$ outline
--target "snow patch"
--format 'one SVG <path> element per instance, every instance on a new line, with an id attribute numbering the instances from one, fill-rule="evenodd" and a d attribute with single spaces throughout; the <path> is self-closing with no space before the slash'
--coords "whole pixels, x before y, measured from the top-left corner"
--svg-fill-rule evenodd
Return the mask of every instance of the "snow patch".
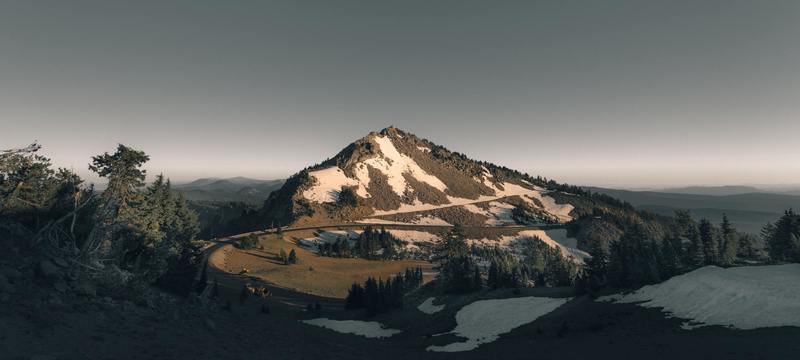
<path id="1" fill-rule="evenodd" d="M 517 236 L 528 237 L 537 236 L 551 247 L 559 249 L 562 255 L 567 258 L 571 258 L 575 260 L 579 263 L 583 263 L 588 258 L 592 256 L 590 254 L 577 248 L 577 239 L 568 237 L 566 229 L 553 229 L 551 230 L 529 230 L 521 231 Z"/>
<path id="2" fill-rule="evenodd" d="M 428 232 L 412 230 L 401 230 L 387 229 L 386 231 L 396 238 L 410 243 L 425 242 L 434 242 L 439 240 L 439 236 Z"/>
<path id="3" fill-rule="evenodd" d="M 416 219 L 412 221 L 413 224 L 422 225 L 448 226 L 452 226 L 453 225 L 440 218 L 433 216 L 425 216 Z"/>
<path id="4" fill-rule="evenodd" d="M 507 333 L 516 328 L 534 321 L 538 318 L 551 312 L 570 300 L 570 298 L 522 297 L 519 298 L 499 299 L 477 301 L 463 307 L 456 315 L 457 327 L 451 332 L 456 335 L 468 339 L 464 342 L 453 343 L 443 346 L 428 346 L 427 351 L 448 352 L 455 352 L 472 350 L 483 344 L 492 342 L 498 339 L 499 335 Z"/>
<path id="5" fill-rule="evenodd" d="M 494 201 L 489 203 L 490 207 L 488 211 L 491 215 L 489 219 L 486 222 L 487 225 L 494 226 L 515 225 L 516 223 L 513 219 L 512 214 L 512 210 L 516 207 L 510 204 Z"/>
<path id="6" fill-rule="evenodd" d="M 438 305 L 434 305 L 435 297 L 430 297 L 418 306 L 418 310 L 426 314 L 433 314 L 438 312 L 444 309 L 445 304 Z"/>
<path id="7" fill-rule="evenodd" d="M 788 264 L 783 265 L 737 267 L 724 269 L 714 266 L 707 266 L 682 275 L 676 276 L 662 283 L 646 286 L 630 294 L 601 297 L 597 301 L 615 301 L 623 303 L 637 303 L 640 307 L 661 308 L 675 317 L 692 320 L 690 324 L 683 324 L 685 329 L 698 328 L 698 324 L 730 326 L 742 329 L 785 326 L 800 326 L 800 264 Z"/>
<path id="8" fill-rule="evenodd" d="M 393 225 L 391 224 L 398 225 L 408 225 L 408 223 L 401 222 L 397 221 L 386 220 L 382 219 L 368 218 L 369 219 L 357 220 L 356 223 L 371 224 L 380 224 Z"/>
<path id="9" fill-rule="evenodd" d="M 364 186 L 357 181 L 347 177 L 339 167 L 334 166 L 327 168 L 309 172 L 310 176 L 316 179 L 316 184 L 309 189 L 303 192 L 303 196 L 309 200 L 322 203 L 326 202 L 330 203 L 338 201 L 339 192 L 343 186 L 358 186 L 356 191 L 358 195 L 365 198 L 369 196 Z"/>
<path id="10" fill-rule="evenodd" d="M 524 200 L 535 207 L 539 206 L 530 199 L 534 198 L 538 200 L 542 203 L 545 211 L 557 217 L 560 221 L 565 222 L 572 220 L 572 218 L 569 214 L 574 208 L 574 206 L 570 204 L 560 204 L 556 203 L 555 199 L 546 195 L 540 191 L 533 191 L 525 196 L 521 196 L 523 200 Z"/>
<path id="11" fill-rule="evenodd" d="M 316 318 L 318 319 L 302 320 L 301 322 L 312 325 L 329 329 L 337 332 L 344 333 L 353 334 L 369 338 L 385 338 L 401 332 L 401 330 L 386 328 L 379 322 L 369 322 L 353 320 L 334 320 L 326 318 Z"/>

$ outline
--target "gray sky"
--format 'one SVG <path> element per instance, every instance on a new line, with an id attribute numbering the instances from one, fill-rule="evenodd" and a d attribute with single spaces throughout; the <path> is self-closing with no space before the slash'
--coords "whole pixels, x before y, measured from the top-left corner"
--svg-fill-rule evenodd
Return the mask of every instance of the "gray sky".
<path id="1" fill-rule="evenodd" d="M 0 148 L 20 146 L 37 139 L 58 166 L 72 167 L 84 175 L 91 155 L 113 150 L 118 142 L 144 150 L 152 157 L 148 168 L 179 181 L 204 176 L 283 177 L 332 155 L 354 139 L 391 124 L 478 159 L 572 183 L 623 186 L 652 186 L 689 184 L 800 183 L 800 2 L 796 1 L 453 1 L 95 1 L 19 1 L 0 2 Z"/>

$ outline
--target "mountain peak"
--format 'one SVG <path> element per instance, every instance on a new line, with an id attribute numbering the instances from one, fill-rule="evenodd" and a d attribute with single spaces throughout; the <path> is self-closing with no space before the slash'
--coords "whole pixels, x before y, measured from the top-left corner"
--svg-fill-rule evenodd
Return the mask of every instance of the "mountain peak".
<path id="1" fill-rule="evenodd" d="M 401 135 L 401 136 L 406 133 L 405 132 L 397 128 L 392 125 L 391 125 L 379 131 L 379 134 L 386 136 L 394 136 Z"/>
<path id="2" fill-rule="evenodd" d="M 477 225 L 516 222 L 511 219 L 511 209 L 521 208 L 515 212 L 523 214 L 527 211 L 534 218 L 547 222 L 561 222 L 570 220 L 571 205 L 558 203 L 544 193 L 545 182 L 512 170 L 473 160 L 390 125 L 379 132 L 372 132 L 348 145 L 335 156 L 292 177 L 279 192 L 274 193 L 265 206 L 283 223 L 293 222 L 302 217 L 310 217 L 317 221 L 328 219 L 355 219 L 377 216 L 412 214 L 424 217 L 435 213 L 449 221 Z M 340 195 L 346 192 L 346 200 L 342 201 Z"/>

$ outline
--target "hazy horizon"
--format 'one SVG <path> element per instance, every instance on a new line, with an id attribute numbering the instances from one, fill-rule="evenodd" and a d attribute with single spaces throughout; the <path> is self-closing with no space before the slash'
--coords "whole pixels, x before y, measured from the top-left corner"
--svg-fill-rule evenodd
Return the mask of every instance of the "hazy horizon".
<path id="1" fill-rule="evenodd" d="M 699 185 L 791 185 L 800 183 L 800 150 L 797 145 L 800 109 L 800 3 L 792 1 L 560 2 L 351 2 L 260 2 L 219 5 L 211 1 L 69 2 L 22 2 L 0 4 L 0 124 L 0 148 L 20 147 L 37 139 L 56 166 L 72 168 L 90 181 L 99 181 L 86 169 L 92 155 L 113 151 L 120 142 L 150 154 L 149 175 L 163 173 L 179 183 L 203 177 L 282 178 L 336 154 L 343 146 L 391 124 L 470 157 L 572 184 L 630 188 Z"/>

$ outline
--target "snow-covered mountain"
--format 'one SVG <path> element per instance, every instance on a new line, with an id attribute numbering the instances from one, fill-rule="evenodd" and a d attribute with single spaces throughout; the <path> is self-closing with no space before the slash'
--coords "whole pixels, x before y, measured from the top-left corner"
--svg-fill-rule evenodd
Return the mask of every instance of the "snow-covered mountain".
<path id="1" fill-rule="evenodd" d="M 544 180 L 491 164 L 474 160 L 394 127 L 389 127 L 377 133 L 371 133 L 349 145 L 332 158 L 292 176 L 281 189 L 272 194 L 265 204 L 265 210 L 271 218 L 283 223 L 296 222 L 335 222 L 340 220 L 429 224 L 495 225 L 563 223 L 572 219 L 574 206 L 565 200 L 570 194 L 558 194 L 546 189 L 547 184 Z"/>

